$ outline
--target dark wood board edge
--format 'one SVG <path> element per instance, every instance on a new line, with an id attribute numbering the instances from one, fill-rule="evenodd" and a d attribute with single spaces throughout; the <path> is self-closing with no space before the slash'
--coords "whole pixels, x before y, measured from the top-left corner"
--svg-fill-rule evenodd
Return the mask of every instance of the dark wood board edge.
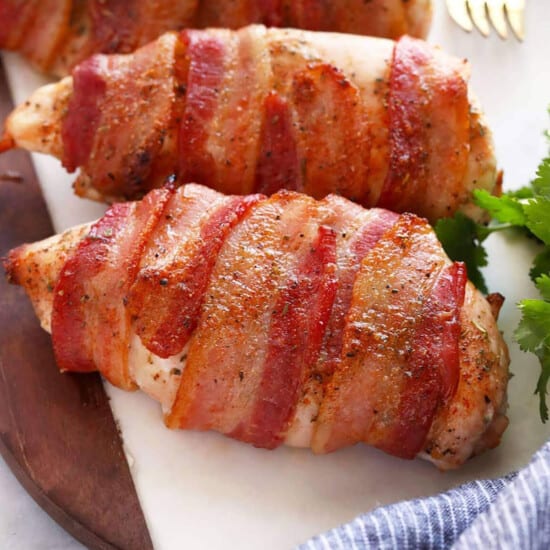
<path id="1" fill-rule="evenodd" d="M 31 479 L 26 469 L 20 465 L 11 449 L 6 446 L 0 437 L 0 454 L 18 481 L 31 496 L 36 503 L 56 522 L 61 526 L 77 540 L 89 548 L 96 550 L 112 550 L 117 548 L 108 543 L 92 532 L 77 521 L 64 510 L 57 505 L 47 494 L 42 491 L 35 481 Z"/>
<path id="2" fill-rule="evenodd" d="M 59 524 L 87 547 L 100 550 L 116 548 L 148 550 L 153 548 L 123 449 L 121 439 L 99 376 L 95 375 L 60 375 L 56 366 L 49 337 L 40 327 L 29 302 L 20 288 L 10 286 L 0 272 L 0 453 L 14 474 L 33 499 Z M 9 172 L 10 178 L 0 180 L 0 256 L 5 256 L 10 249 L 20 244 L 45 238 L 54 232 L 28 153 L 14 151 L 0 156 L 0 176 Z M 12 105 L 0 57 L 0 121 L 4 120 Z M 20 182 L 14 181 L 13 174 L 20 175 Z"/>

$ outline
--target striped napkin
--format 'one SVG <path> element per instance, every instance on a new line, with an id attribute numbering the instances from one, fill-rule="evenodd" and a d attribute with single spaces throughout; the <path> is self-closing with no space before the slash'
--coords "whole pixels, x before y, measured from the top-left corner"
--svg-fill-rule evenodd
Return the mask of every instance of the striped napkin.
<path id="1" fill-rule="evenodd" d="M 349 523 L 317 536 L 300 546 L 298 550 L 333 550 L 394 549 L 398 550 L 437 549 L 470 550 L 479 548 L 505 550 L 548 550 L 550 546 L 550 441 L 534 455 L 529 465 L 522 470 L 499 479 L 471 482 L 437 496 L 403 502 L 378 508 L 367 514 L 358 517 Z"/>

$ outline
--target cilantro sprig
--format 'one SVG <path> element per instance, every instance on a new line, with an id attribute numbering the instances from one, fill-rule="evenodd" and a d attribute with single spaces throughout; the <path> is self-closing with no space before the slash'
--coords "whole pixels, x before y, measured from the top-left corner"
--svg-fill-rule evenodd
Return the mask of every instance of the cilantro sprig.
<path id="1" fill-rule="evenodd" d="M 540 415 L 543 422 L 548 421 L 549 415 L 546 399 L 550 380 L 550 153 L 539 165 L 535 179 L 528 185 L 516 191 L 506 193 L 499 197 L 492 196 L 488 191 L 476 190 L 474 196 L 475 203 L 488 212 L 492 220 L 487 226 L 479 224 L 459 212 L 452 218 L 440 220 L 434 228 L 447 253 L 451 259 L 465 261 L 470 279 L 482 292 L 487 293 L 487 287 L 481 270 L 488 262 L 484 242 L 492 233 L 508 230 L 520 232 L 526 236 L 538 240 L 541 244 L 541 250 L 535 258 L 529 274 L 540 294 L 542 299 L 526 299 L 519 302 L 518 306 L 522 314 L 521 322 L 514 332 L 514 337 L 522 350 L 536 354 L 541 366 L 541 372 L 535 391 L 539 396 Z M 550 133 L 546 131 L 546 136 L 550 144 Z"/>

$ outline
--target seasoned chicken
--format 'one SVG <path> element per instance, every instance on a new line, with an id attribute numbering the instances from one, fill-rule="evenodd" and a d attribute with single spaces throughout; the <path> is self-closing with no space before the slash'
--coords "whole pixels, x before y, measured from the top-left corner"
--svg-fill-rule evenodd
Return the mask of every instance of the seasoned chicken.
<path id="1" fill-rule="evenodd" d="M 15 146 L 58 156 L 69 171 L 80 169 L 75 186 L 79 195 L 110 202 L 141 197 L 153 187 L 161 186 L 168 175 L 177 174 L 181 182 L 196 182 L 229 194 L 272 193 L 284 187 L 321 198 L 330 193 L 338 193 L 367 207 L 378 206 L 401 212 L 412 211 L 433 221 L 459 210 L 479 219 L 481 212 L 472 202 L 473 189 L 484 189 L 499 194 L 491 136 L 468 88 L 468 62 L 451 57 L 424 42 L 407 37 L 399 41 L 253 26 L 238 31 L 216 30 L 169 33 L 131 55 L 94 56 L 76 67 L 72 76 L 40 89 L 7 119 L 0 150 Z"/>
<path id="2" fill-rule="evenodd" d="M 128 53 L 156 38 L 166 31 L 188 28 L 222 27 L 236 29 L 252 23 L 262 23 L 269 26 L 287 27 L 340 32 L 395 38 L 405 34 L 425 38 L 431 21 L 431 0 L 333 0 L 329 2 L 322 0 L 126 0 L 122 2 L 118 0 L 0 0 L 0 48 L 18 50 L 43 71 L 64 76 L 78 63 L 94 53 Z"/>
<path id="3" fill-rule="evenodd" d="M 215 431 L 269 450 L 283 444 L 309 448 L 321 454 L 363 441 L 404 459 L 421 455 L 443 469 L 456 468 L 473 455 L 497 445 L 508 421 L 505 416 L 509 353 L 494 321 L 500 304 L 498 295 L 489 302 L 467 281 L 464 265 L 449 261 L 428 222 L 411 214 L 398 215 L 382 209 L 365 209 L 334 194 L 319 201 L 291 191 L 281 191 L 268 198 L 262 195 L 226 196 L 197 184 L 153 190 L 141 201 L 114 204 L 99 221 L 12 251 L 4 263 L 10 281 L 24 286 L 45 329 L 51 332 L 56 359 L 61 371 L 99 371 L 111 382 L 124 389 L 140 388 L 161 403 L 168 427 Z"/>

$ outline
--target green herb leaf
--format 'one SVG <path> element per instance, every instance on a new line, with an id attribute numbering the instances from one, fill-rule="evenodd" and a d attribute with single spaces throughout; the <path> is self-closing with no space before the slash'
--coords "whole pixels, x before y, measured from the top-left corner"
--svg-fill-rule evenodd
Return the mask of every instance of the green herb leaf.
<path id="1" fill-rule="evenodd" d="M 532 183 L 532 187 L 536 193 L 545 197 L 550 197 L 550 157 L 543 159 L 537 170 L 537 175 L 535 179 Z"/>
<path id="2" fill-rule="evenodd" d="M 550 303 L 542 300 L 522 300 L 519 305 L 522 315 L 522 319 L 514 334 L 516 340 L 522 350 L 534 353 L 538 358 L 541 365 L 541 373 L 538 380 L 535 393 L 539 395 L 540 402 L 539 406 L 541 418 L 544 423 L 548 420 L 548 408 L 546 402 L 547 388 L 550 377 Z M 550 278 L 546 277 L 539 290 L 550 297 Z"/>
<path id="3" fill-rule="evenodd" d="M 453 218 L 445 218 L 438 221 L 435 228 L 436 233 L 448 256 L 455 261 L 463 261 L 466 265 L 469 278 L 475 286 L 483 292 L 487 294 L 487 287 L 480 268 L 487 265 L 487 254 L 484 248 L 481 244 L 486 235 L 480 238 L 478 229 L 481 227 L 468 217 L 458 212 Z"/>
<path id="4" fill-rule="evenodd" d="M 528 185 L 514 191 L 509 191 L 506 193 L 506 197 L 520 199 L 518 200 L 533 198 L 534 196 L 534 190 L 532 185 Z"/>
<path id="5" fill-rule="evenodd" d="M 535 394 L 538 394 L 540 399 L 539 406 L 540 415 L 543 422 L 547 421 L 549 417 L 548 412 L 548 408 L 546 402 L 547 390 L 550 377 L 550 354 L 547 348 L 546 351 L 539 359 L 542 371 L 537 383 Z"/>
<path id="6" fill-rule="evenodd" d="M 546 301 L 550 301 L 550 276 L 545 274 L 536 279 L 536 285 L 542 296 Z"/>
<path id="7" fill-rule="evenodd" d="M 546 273 L 550 273 L 550 248 L 546 247 L 537 255 L 534 260 L 533 265 L 529 273 L 531 279 L 534 282 L 542 275 Z"/>
<path id="8" fill-rule="evenodd" d="M 550 304 L 542 300 L 528 299 L 520 302 L 519 307 L 522 312 L 523 316 L 514 334 L 516 339 L 522 350 L 532 352 L 538 355 L 544 351 L 544 347 L 550 346 Z"/>
<path id="9" fill-rule="evenodd" d="M 543 241 L 546 245 L 550 245 L 550 198 L 541 197 L 537 197 L 529 200 L 527 204 L 523 206 L 527 221 L 526 226 L 536 237 Z"/>
<path id="10" fill-rule="evenodd" d="M 525 226 L 527 219 L 522 204 L 516 199 L 505 194 L 500 197 L 493 196 L 485 190 L 475 190 L 474 195 L 476 204 L 489 212 L 492 218 L 496 219 L 502 223 L 506 223 L 518 226 Z"/>

